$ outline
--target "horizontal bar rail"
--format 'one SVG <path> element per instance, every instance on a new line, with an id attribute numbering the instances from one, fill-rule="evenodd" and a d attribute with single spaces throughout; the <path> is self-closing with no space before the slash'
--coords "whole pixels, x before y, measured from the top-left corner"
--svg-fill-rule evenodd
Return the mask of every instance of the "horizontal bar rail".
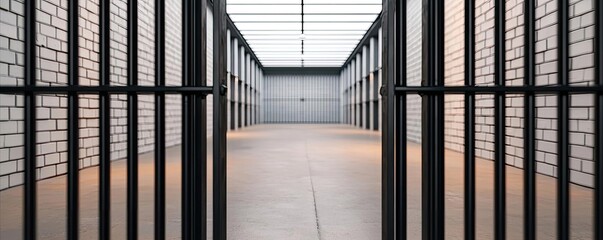
<path id="1" fill-rule="evenodd" d="M 65 94 L 74 92 L 81 93 L 99 93 L 122 94 L 132 93 L 149 94 L 157 93 L 176 94 L 208 95 L 213 94 L 213 86 L 115 86 L 101 85 L 99 86 L 4 86 L 0 87 L 0 94 L 17 94 L 24 93 L 53 94 Z"/>
<path id="2" fill-rule="evenodd" d="M 578 93 L 582 94 L 587 93 L 603 93 L 603 86 L 571 86 L 564 85 L 560 86 L 395 86 L 395 93 L 398 94 L 404 93 L 417 94 L 462 94 L 469 93 L 484 94 L 505 93 L 510 94 L 533 93 Z"/>

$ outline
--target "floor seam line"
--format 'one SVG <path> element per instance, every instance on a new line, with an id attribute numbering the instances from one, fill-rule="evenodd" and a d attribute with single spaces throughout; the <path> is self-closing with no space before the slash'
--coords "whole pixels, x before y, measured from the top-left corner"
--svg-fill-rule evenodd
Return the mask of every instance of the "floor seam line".
<path id="1" fill-rule="evenodd" d="M 321 235 L 319 220 L 317 208 L 315 190 L 313 180 L 310 163 L 310 159 L 308 153 L 308 146 L 307 139 L 305 143 L 306 151 L 306 158 L 308 166 L 308 172 L 310 180 L 312 191 L 314 209 L 316 224 L 317 234 L 318 240 L 322 240 Z"/>

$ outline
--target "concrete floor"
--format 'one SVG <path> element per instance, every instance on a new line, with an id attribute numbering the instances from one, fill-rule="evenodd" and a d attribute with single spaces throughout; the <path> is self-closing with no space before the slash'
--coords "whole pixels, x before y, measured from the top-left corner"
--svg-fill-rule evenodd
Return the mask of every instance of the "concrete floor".
<path id="1" fill-rule="evenodd" d="M 240 131 L 229 133 L 228 192 L 228 239 L 380 239 L 381 226 L 380 183 L 380 136 L 376 133 L 340 125 L 260 125 Z M 39 239 L 65 239 L 66 178 L 63 176 L 41 181 L 38 185 Z M 446 228 L 448 239 L 462 239 L 463 211 L 463 173 L 462 154 L 446 151 Z M 477 164 L 477 239 L 492 239 L 493 221 L 493 165 L 491 161 L 479 160 Z M 81 171 L 81 239 L 97 239 L 98 168 L 88 168 Z M 178 239 L 180 235 L 180 153 L 178 146 L 168 149 L 167 210 L 168 239 Z M 140 212 L 139 217 L 140 239 L 152 239 L 153 230 L 153 173 L 152 154 L 143 154 L 140 158 Z M 409 144 L 408 201 L 409 239 L 420 239 L 420 165 L 420 145 Z M 22 187 L 17 187 L 0 192 L 0 239 L 20 239 L 22 218 Z M 523 170 L 507 167 L 508 239 L 522 239 Z M 538 239 L 555 239 L 555 179 L 538 175 Z M 592 190 L 572 185 L 572 239 L 592 239 Z M 125 239 L 125 161 L 115 161 L 112 165 L 112 239 Z"/>

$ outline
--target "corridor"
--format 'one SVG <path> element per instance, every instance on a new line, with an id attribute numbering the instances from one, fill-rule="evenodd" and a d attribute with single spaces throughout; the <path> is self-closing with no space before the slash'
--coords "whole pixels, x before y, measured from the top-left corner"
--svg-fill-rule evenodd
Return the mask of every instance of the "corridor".
<path id="1" fill-rule="evenodd" d="M 379 134 L 343 125 L 270 125 L 266 124 L 228 133 L 228 239 L 379 239 L 381 228 L 381 167 Z M 66 177 L 61 176 L 39 182 L 39 209 L 38 223 L 40 239 L 65 239 Z M 448 150 L 446 157 L 446 232 L 450 239 L 462 239 L 463 212 L 463 175 L 462 154 Z M 477 239 L 492 239 L 493 171 L 491 161 L 477 160 Z M 91 167 L 81 171 L 81 207 L 80 226 L 82 239 L 97 239 L 98 167 Z M 167 239 L 180 239 L 180 148 L 168 148 L 167 189 Z M 140 239 L 152 239 L 153 230 L 153 164 L 152 153 L 141 155 L 139 214 Z M 409 143 L 409 239 L 419 239 L 421 218 L 420 149 L 419 144 Z M 0 239 L 21 239 L 22 186 L 0 192 Z M 124 239 L 126 228 L 126 174 L 125 161 L 119 160 L 112 164 L 112 239 Z M 538 175 L 538 239 L 553 239 L 555 232 L 555 178 Z M 522 170 L 508 166 L 507 173 L 508 239 L 522 239 Z M 572 239 L 592 239 L 592 190 L 572 185 Z M 208 179 L 211 179 L 211 163 L 208 167 Z M 211 209 L 211 196 L 208 196 L 208 209 Z"/>

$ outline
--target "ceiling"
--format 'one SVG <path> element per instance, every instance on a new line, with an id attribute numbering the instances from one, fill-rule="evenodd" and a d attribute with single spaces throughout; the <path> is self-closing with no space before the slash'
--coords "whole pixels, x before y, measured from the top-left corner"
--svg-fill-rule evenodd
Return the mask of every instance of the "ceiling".
<path id="1" fill-rule="evenodd" d="M 227 11 L 230 17 L 250 46 L 264 67 L 341 67 L 365 33 L 370 27 L 381 11 L 382 0 L 227 0 Z"/>

